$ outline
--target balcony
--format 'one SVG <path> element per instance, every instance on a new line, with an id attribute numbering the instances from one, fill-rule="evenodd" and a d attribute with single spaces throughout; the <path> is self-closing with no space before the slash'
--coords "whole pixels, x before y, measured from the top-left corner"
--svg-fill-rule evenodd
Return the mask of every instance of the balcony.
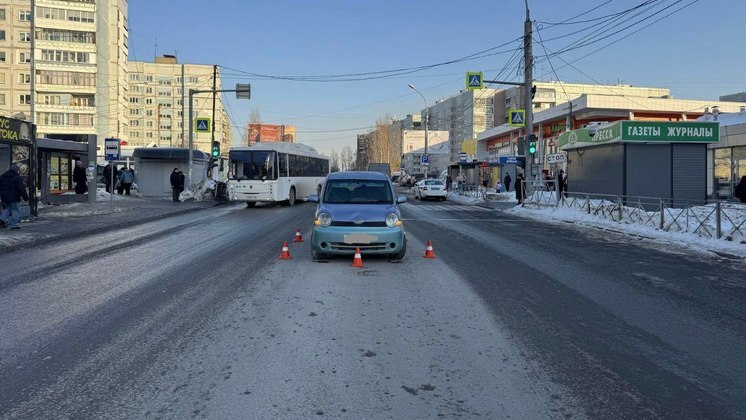
<path id="1" fill-rule="evenodd" d="M 72 71 L 90 73 L 97 73 L 97 68 L 95 62 L 96 57 L 92 53 L 91 59 L 94 63 L 82 63 L 66 62 L 50 61 L 38 59 L 37 58 L 36 65 L 37 70 L 66 71 Z"/>
<path id="2" fill-rule="evenodd" d="M 67 85 L 57 84 L 48 84 L 42 83 L 37 81 L 36 87 L 37 93 L 60 93 L 83 94 L 96 94 L 96 86 Z"/>
<path id="3" fill-rule="evenodd" d="M 81 31 L 92 32 L 96 32 L 96 24 L 88 22 L 79 22 L 66 20 L 52 19 L 37 17 L 36 27 L 43 28 L 60 29 Z M 41 7 L 38 3 L 36 7 Z"/>
<path id="4" fill-rule="evenodd" d="M 96 114 L 96 106 L 82 106 L 60 105 L 50 105 L 41 103 L 37 103 L 35 106 L 37 112 L 53 112 L 64 113 L 87 114 Z"/>
<path id="5" fill-rule="evenodd" d="M 36 39 L 35 44 L 37 49 L 66 50 L 68 51 L 85 52 L 93 54 L 96 52 L 96 43 L 87 43 L 63 41 L 46 40 Z"/>

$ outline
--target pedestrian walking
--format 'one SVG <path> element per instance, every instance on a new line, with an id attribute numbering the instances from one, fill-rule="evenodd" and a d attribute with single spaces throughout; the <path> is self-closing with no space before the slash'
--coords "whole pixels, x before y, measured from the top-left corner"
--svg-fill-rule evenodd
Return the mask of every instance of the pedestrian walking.
<path id="1" fill-rule="evenodd" d="M 518 174 L 515 182 L 515 186 L 514 191 L 515 189 L 516 198 L 519 204 L 522 204 L 525 196 L 523 189 L 523 183 L 522 185 L 523 176 L 522 174 Z"/>
<path id="2" fill-rule="evenodd" d="M 746 176 L 742 176 L 740 180 L 740 181 L 736 187 L 734 192 L 734 196 L 739 199 L 741 203 L 746 203 Z"/>
<path id="3" fill-rule="evenodd" d="M 482 176 L 482 185 L 485 189 L 489 188 L 490 182 L 490 178 L 491 178 L 489 173 L 485 171 Z"/>
<path id="4" fill-rule="evenodd" d="M 104 180 L 106 191 L 113 194 L 114 190 L 114 185 L 112 181 L 112 174 L 116 176 L 116 170 L 114 166 L 113 162 L 109 162 L 105 167 L 103 171 Z"/>
<path id="5" fill-rule="evenodd" d="M 172 188 L 172 197 L 174 202 L 179 202 L 179 194 L 183 191 L 184 187 L 184 176 L 182 172 L 178 168 L 174 168 L 174 169 L 170 176 L 170 181 Z"/>
<path id="6" fill-rule="evenodd" d="M 75 194 L 85 194 L 87 191 L 87 180 L 86 171 L 83 165 L 82 161 L 76 161 L 75 167 L 73 171 L 73 181 L 75 184 Z"/>
<path id="7" fill-rule="evenodd" d="M 566 198 L 567 184 L 567 180 L 563 170 L 560 170 L 557 176 L 557 186 L 560 198 Z"/>
<path id="8" fill-rule="evenodd" d="M 453 181 L 451 175 L 447 175 L 446 180 L 446 191 L 450 191 L 451 189 L 451 185 Z"/>
<path id="9" fill-rule="evenodd" d="M 506 192 L 510 192 L 510 187 L 512 179 L 509 174 L 507 171 L 503 179 Z"/>
<path id="10" fill-rule="evenodd" d="M 8 226 L 11 229 L 20 229 L 20 208 L 19 204 L 21 200 L 29 201 L 29 198 L 23 180 L 19 174 L 21 168 L 16 164 L 11 164 L 8 170 L 0 178 L 0 201 L 2 205 L 2 213 L 0 213 L 0 227 Z"/>
<path id="11" fill-rule="evenodd" d="M 128 168 L 124 168 L 120 174 L 120 187 L 126 195 L 130 195 L 131 188 L 134 181 L 134 175 L 132 169 Z"/>

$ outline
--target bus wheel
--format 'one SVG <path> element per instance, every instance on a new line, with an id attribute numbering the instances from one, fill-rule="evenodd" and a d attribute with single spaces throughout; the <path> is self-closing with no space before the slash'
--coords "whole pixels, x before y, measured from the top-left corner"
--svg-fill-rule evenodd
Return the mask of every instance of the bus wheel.
<path id="1" fill-rule="evenodd" d="M 295 203 L 296 199 L 296 195 L 295 188 L 293 187 L 291 187 L 288 198 L 284 203 L 287 206 L 293 206 Z"/>
<path id="2" fill-rule="evenodd" d="M 248 208 L 252 208 L 256 206 L 256 202 L 246 202 Z"/>

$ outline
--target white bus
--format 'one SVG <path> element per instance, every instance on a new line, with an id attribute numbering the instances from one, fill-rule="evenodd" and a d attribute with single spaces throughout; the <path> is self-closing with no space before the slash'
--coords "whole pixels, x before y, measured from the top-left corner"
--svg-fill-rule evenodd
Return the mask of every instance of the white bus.
<path id="1" fill-rule="evenodd" d="M 329 158 L 320 154 L 313 148 L 302 144 L 279 142 L 264 142 L 245 147 L 232 147 L 229 154 L 230 164 L 230 171 L 227 186 L 228 196 L 231 201 L 245 201 L 249 207 L 254 207 L 258 202 L 279 203 L 292 206 L 297 199 L 307 200 L 309 195 L 316 194 L 330 170 Z"/>

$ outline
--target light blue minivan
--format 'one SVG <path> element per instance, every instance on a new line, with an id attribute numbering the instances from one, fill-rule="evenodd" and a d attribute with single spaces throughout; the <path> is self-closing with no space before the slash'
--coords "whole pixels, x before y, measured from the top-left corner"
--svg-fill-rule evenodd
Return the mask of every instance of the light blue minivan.
<path id="1" fill-rule="evenodd" d="M 387 176 L 378 172 L 357 172 L 351 171 L 331 173 L 326 179 L 319 196 L 313 195 L 309 197 L 310 201 L 318 202 L 312 234 L 311 243 L 314 258 L 323 258 L 328 255 L 353 255 L 356 248 L 360 248 L 362 254 L 371 254 L 386 255 L 396 259 L 404 258 L 406 251 L 406 236 L 403 228 L 398 204 L 406 202 L 406 196 L 397 196 L 393 185 Z"/>

